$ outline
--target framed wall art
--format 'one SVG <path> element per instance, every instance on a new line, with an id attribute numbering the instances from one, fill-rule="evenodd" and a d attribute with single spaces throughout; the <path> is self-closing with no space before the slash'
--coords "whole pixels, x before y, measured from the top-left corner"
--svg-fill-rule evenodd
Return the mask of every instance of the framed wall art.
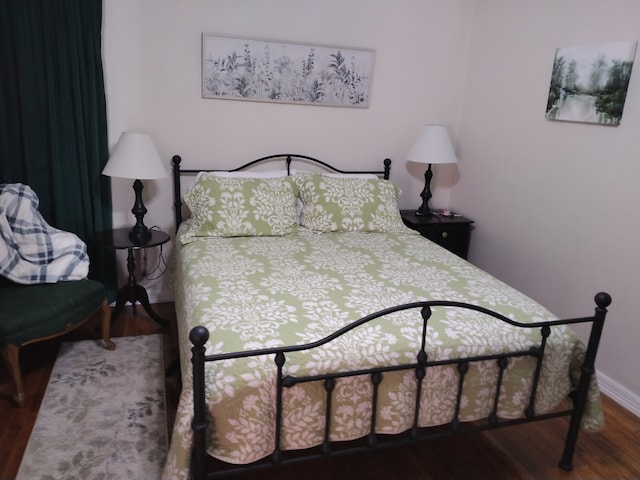
<path id="1" fill-rule="evenodd" d="M 636 49 L 636 41 L 624 41 L 593 46 L 558 48 L 556 52 L 552 72 L 546 112 L 546 118 L 550 120 L 578 122 L 618 126 L 621 121 Z"/>
<path id="2" fill-rule="evenodd" d="M 299 44 L 227 37 L 203 34 L 202 39 L 202 96 L 206 98 L 279 102 L 300 104 L 368 108 L 374 59 L 373 50 Z"/>

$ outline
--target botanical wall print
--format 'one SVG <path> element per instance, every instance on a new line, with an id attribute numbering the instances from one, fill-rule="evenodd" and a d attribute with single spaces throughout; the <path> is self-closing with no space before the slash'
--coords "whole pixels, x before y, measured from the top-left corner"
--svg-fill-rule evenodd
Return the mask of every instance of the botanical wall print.
<path id="1" fill-rule="evenodd" d="M 203 59 L 202 65 L 203 97 L 212 98 L 356 107 L 369 107 L 370 89 L 374 55 L 372 50 L 305 45 L 215 36 L 204 34 L 202 47 Z"/>
<path id="2" fill-rule="evenodd" d="M 557 49 L 553 66 L 546 113 L 546 119 L 553 120 L 593 123 L 611 125 L 618 125 L 621 120 L 632 68 L 636 47 L 636 41 L 626 41 L 592 46 L 561 48 Z"/>

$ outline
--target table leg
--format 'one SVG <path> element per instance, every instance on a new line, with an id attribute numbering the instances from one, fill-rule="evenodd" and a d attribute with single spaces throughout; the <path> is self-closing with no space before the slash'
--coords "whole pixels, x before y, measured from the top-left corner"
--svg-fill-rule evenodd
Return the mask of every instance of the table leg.
<path id="1" fill-rule="evenodd" d="M 158 323 L 164 326 L 168 326 L 168 321 L 160 317 L 152 310 L 146 290 L 143 286 L 137 284 L 135 277 L 135 259 L 133 253 L 133 249 L 129 247 L 127 259 L 128 279 L 128 284 L 117 291 L 116 304 L 112 314 L 112 318 L 116 317 L 124 305 L 128 302 L 134 307 L 136 302 L 140 302 L 147 314 Z"/>

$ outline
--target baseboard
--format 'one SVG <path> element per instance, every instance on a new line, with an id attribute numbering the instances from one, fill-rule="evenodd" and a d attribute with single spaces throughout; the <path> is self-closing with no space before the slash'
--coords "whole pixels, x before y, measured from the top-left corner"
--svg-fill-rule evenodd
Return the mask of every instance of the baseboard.
<path id="1" fill-rule="evenodd" d="M 598 373 L 598 382 L 601 392 L 613 400 L 621 406 L 635 415 L 635 416 L 640 417 L 640 397 L 623 386 L 619 383 L 604 374 Z"/>
<path id="2" fill-rule="evenodd" d="M 174 301 L 174 293 L 168 281 L 164 278 L 159 278 L 151 281 L 144 279 L 139 283 L 146 289 L 150 304 L 157 303 L 165 303 Z"/>
<path id="3" fill-rule="evenodd" d="M 153 294 L 149 291 L 149 301 L 151 304 L 158 303 L 164 303 L 175 302 L 174 297 L 172 293 L 168 292 L 153 292 Z"/>

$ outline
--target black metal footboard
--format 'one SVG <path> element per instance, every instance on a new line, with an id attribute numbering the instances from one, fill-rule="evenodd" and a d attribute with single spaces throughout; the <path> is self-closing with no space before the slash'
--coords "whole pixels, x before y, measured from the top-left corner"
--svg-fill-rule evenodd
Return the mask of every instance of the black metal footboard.
<path id="1" fill-rule="evenodd" d="M 298 462 L 321 457 L 332 456 L 469 432 L 486 430 L 564 416 L 571 417 L 564 448 L 559 465 L 566 470 L 570 470 L 590 384 L 607 309 L 611 302 L 610 294 L 600 292 L 595 297 L 596 308 L 594 316 L 535 323 L 520 323 L 495 312 L 473 304 L 444 301 L 423 301 L 392 307 L 372 314 L 350 324 L 321 340 L 309 344 L 212 355 L 205 355 L 205 345 L 209 337 L 208 329 L 199 326 L 191 329 L 194 401 L 194 417 L 192 425 L 194 442 L 192 473 L 194 479 L 216 478 L 255 469 Z M 273 356 L 277 370 L 275 436 L 274 450 L 270 458 L 256 464 L 231 468 L 216 472 L 207 472 L 206 431 L 208 427 L 205 399 L 205 363 L 236 358 L 262 356 Z M 283 375 L 288 353 L 312 349 L 321 346 L 360 326 L 380 317 L 399 311 L 420 308 L 423 321 L 420 348 L 416 356 L 416 361 L 411 363 L 300 377 Z M 426 343 L 428 322 L 433 308 L 452 307 L 477 311 L 519 328 L 540 329 L 540 343 L 526 350 L 443 360 L 430 360 Z M 542 364 L 548 337 L 555 326 L 591 322 L 590 334 L 578 386 L 571 394 L 571 406 L 564 410 L 537 416 L 534 408 Z M 290 457 L 284 455 L 281 446 L 283 415 L 283 391 L 299 383 L 322 381 L 326 392 L 324 443 L 310 455 Z M 332 394 L 337 379 L 356 376 L 369 376 L 373 388 L 370 432 L 365 441 L 349 448 L 336 449 L 330 439 Z M 379 385 L 388 371 L 415 371 L 417 386 L 413 407 L 413 426 L 407 434 L 393 437 L 376 433 L 376 423 Z M 454 416 L 447 428 L 419 427 L 420 401 L 427 369 L 443 365 L 455 365 L 459 373 Z M 493 361 L 498 365 L 498 375 L 492 410 L 487 419 L 466 423 L 460 421 L 459 415 L 465 376 L 471 363 Z M 497 415 L 503 376 L 510 358 L 529 357 L 534 359 L 533 381 L 524 417 L 516 419 L 500 419 Z"/>

